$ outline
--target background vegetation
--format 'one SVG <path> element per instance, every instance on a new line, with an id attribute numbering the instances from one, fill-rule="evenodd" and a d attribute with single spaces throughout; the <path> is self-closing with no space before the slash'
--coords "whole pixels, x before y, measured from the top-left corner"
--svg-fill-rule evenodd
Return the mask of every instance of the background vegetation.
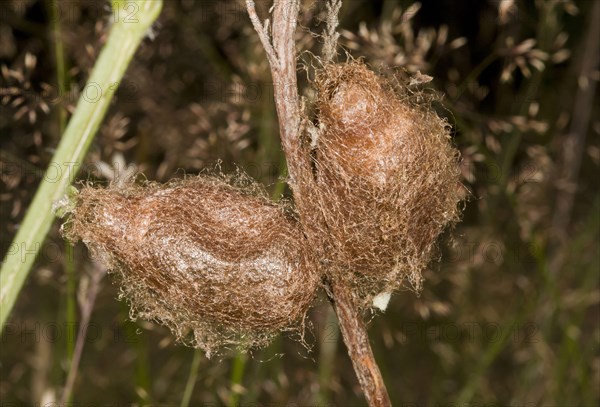
<path id="1" fill-rule="evenodd" d="M 395 406 L 596 406 L 600 400 L 600 285 L 599 105 L 597 99 L 600 8 L 595 0 L 423 1 L 422 5 L 402 0 L 369 1 L 345 0 L 340 17 L 342 46 L 355 57 L 363 57 L 372 66 L 387 72 L 396 67 L 435 78 L 428 85 L 445 93 L 443 113 L 454 127 L 454 142 L 462 154 L 463 182 L 470 192 L 462 223 L 440 243 L 440 263 L 432 264 L 420 297 L 407 290 L 394 296 L 386 313 L 374 318 L 369 326 L 374 349 Z M 0 341 L 0 403 L 47 404 L 62 398 L 81 326 L 88 329 L 79 341 L 84 347 L 70 399 L 82 405 L 364 405 L 363 399 L 329 306 L 324 299 L 311 310 L 312 326 L 305 339 L 311 350 L 284 336 L 247 358 L 231 351 L 210 360 L 192 349 L 176 345 L 167 329 L 146 321 L 129 322 L 127 303 L 115 301 L 119 290 L 91 259 L 83 246 L 68 247 L 59 236 L 56 221 Z M 225 172 L 239 167 L 266 185 L 276 198 L 287 193 L 280 179 L 285 173 L 266 58 L 240 1 L 173 1 L 167 1 L 159 21 L 135 56 L 78 178 L 106 182 L 132 165 L 149 179 L 163 181 L 220 164 Z M 0 0 L 0 239 L 2 256 L 14 248 L 10 244 L 77 101 L 110 27 L 111 9 L 105 1 Z M 319 54 L 325 9 L 321 1 L 304 1 L 297 48 Z M 301 63 L 311 64 L 311 55 L 306 52 L 300 54 Z M 307 73 L 299 71 L 301 82 L 307 83 Z M 261 2 L 263 16 L 269 3 Z"/>

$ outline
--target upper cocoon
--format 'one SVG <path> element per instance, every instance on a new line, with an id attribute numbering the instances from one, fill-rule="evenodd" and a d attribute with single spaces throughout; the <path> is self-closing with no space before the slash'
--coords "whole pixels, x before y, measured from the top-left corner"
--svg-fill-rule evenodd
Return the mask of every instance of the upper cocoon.
<path id="1" fill-rule="evenodd" d="M 444 229 L 458 220 L 458 203 L 463 195 L 459 181 L 458 151 L 451 145 L 448 124 L 436 114 L 428 104 L 415 102 L 415 98 L 403 87 L 394 86 L 358 61 L 341 64 L 327 64 L 317 74 L 315 83 L 318 94 L 316 108 L 321 131 L 315 151 L 317 186 L 313 199 L 324 217 L 323 246 L 327 247 L 326 259 L 332 276 L 344 280 L 360 299 L 362 307 L 372 307 L 372 299 L 381 292 L 392 292 L 406 279 L 417 290 L 421 285 L 421 273 L 431 259 L 437 238 Z"/>

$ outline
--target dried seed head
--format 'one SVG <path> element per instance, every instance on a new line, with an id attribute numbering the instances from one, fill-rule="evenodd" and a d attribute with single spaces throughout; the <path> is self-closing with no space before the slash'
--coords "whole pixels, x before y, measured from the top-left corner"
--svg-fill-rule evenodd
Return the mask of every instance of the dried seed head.
<path id="1" fill-rule="evenodd" d="M 333 265 L 330 272 L 343 279 L 357 292 L 363 307 L 373 307 L 372 300 L 378 293 L 394 291 L 406 277 L 415 289 L 420 288 L 422 271 L 431 258 L 436 240 L 445 227 L 454 223 L 459 218 L 457 205 L 461 197 L 459 180 L 458 151 L 451 146 L 447 124 L 428 105 L 411 102 L 408 94 L 403 95 L 386 80 L 378 76 L 361 63 L 328 64 L 317 74 L 316 85 L 319 96 L 317 103 L 318 117 L 322 130 L 316 150 L 317 185 L 314 200 L 323 214 L 327 229 L 321 233 L 329 243 L 328 263 Z"/>
<path id="2" fill-rule="evenodd" d="M 270 337 L 282 330 L 292 328 L 305 314 L 314 296 L 319 280 L 306 253 L 304 238 L 295 220 L 286 214 L 282 205 L 275 204 L 254 189 L 233 187 L 219 178 L 197 177 L 164 185 L 152 184 L 101 189 L 85 187 L 79 193 L 76 204 L 64 229 L 66 237 L 74 241 L 80 239 L 120 277 L 122 294 L 131 302 L 134 316 L 158 321 L 168 325 L 180 340 L 202 348 L 209 354 L 223 345 L 252 346 L 266 344 Z"/>

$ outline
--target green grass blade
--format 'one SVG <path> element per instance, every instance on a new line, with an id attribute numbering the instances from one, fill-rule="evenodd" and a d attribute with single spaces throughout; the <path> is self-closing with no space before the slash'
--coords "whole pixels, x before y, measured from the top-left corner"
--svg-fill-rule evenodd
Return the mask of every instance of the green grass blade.
<path id="1" fill-rule="evenodd" d="M 230 400 L 228 404 L 229 407 L 235 407 L 239 405 L 240 391 L 239 391 L 242 385 L 245 370 L 247 362 L 247 357 L 246 353 L 237 352 L 233 362 L 231 377 L 231 396 Z"/>
<path id="2" fill-rule="evenodd" d="M 189 373 L 185 388 L 180 407 L 189 407 L 190 402 L 197 379 L 198 373 L 198 369 L 203 355 L 203 351 L 199 348 L 194 350 L 194 354 Z"/>
<path id="3" fill-rule="evenodd" d="M 162 0 L 140 0 L 123 2 L 112 0 L 114 22 L 107 42 L 100 55 L 89 80 L 78 102 L 75 113 L 69 123 L 48 169 L 3 262 L 0 272 L 0 330 L 3 328 L 36 257 L 54 220 L 52 205 L 64 195 L 67 188 L 71 183 L 106 112 L 113 96 L 138 46 L 159 14 L 162 7 Z"/>

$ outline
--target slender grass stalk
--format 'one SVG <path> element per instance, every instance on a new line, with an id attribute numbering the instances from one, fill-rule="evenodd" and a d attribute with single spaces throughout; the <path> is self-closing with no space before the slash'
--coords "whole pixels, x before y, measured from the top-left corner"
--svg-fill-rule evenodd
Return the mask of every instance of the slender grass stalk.
<path id="1" fill-rule="evenodd" d="M 152 404 L 152 390 L 151 363 L 146 330 L 141 327 L 139 322 L 129 320 L 130 310 L 129 305 L 124 301 L 119 301 L 119 307 L 118 320 L 122 321 L 119 327 L 122 338 L 129 348 L 129 352 L 135 355 L 135 362 L 133 376 L 133 380 L 135 384 L 136 405 L 144 406 Z"/>
<path id="2" fill-rule="evenodd" d="M 542 275 L 544 284 L 535 300 L 529 302 L 506 326 L 500 338 L 489 346 L 484 352 L 480 362 L 458 396 L 457 404 L 469 403 L 475 395 L 477 387 L 486 371 L 505 348 L 510 340 L 510 327 L 519 325 L 532 310 L 542 302 L 547 295 L 553 296 L 552 302 L 559 305 L 561 301 L 555 279 L 550 275 L 546 263 L 547 259 L 543 256 L 536 259 L 538 269 Z M 516 128 L 508 138 L 503 147 L 503 154 L 500 159 L 500 172 L 499 183 L 501 191 L 506 191 L 510 173 L 523 139 L 523 133 Z M 539 93 L 545 71 L 535 71 L 527 83 L 522 89 L 518 99 L 522 102 L 515 105 L 515 112 L 520 115 L 525 115 L 530 100 L 534 100 Z M 558 27 L 553 23 L 555 19 L 552 15 L 556 12 L 554 7 L 544 8 L 536 39 L 541 50 L 546 51 L 551 44 L 549 39 L 554 38 L 558 31 Z M 502 195 L 490 202 L 486 217 L 486 224 L 494 224 L 493 220 L 496 215 L 496 209 L 501 203 Z M 552 322 L 550 315 L 538 324 L 542 326 L 550 326 Z"/>
<path id="3" fill-rule="evenodd" d="M 69 243 L 65 241 L 64 249 L 65 259 L 65 263 L 64 265 L 67 278 L 67 284 L 65 296 L 66 296 L 66 303 L 65 322 L 67 327 L 74 327 L 77 321 L 76 310 L 76 281 L 74 260 L 73 253 L 73 246 Z M 74 336 L 69 334 L 70 335 L 66 335 L 66 355 L 67 363 L 70 363 L 74 351 L 75 345 Z"/>
<path id="4" fill-rule="evenodd" d="M 91 142 L 106 112 L 114 94 L 138 46 L 158 16 L 162 7 L 162 0 L 142 0 L 128 1 L 126 6 L 123 2 L 112 0 L 114 21 L 108 40 L 100 55 L 89 80 L 78 102 L 75 113 L 70 121 L 22 223 L 4 260 L 0 272 L 0 331 L 5 324 L 37 255 L 54 220 L 52 205 L 64 195 L 79 169 Z M 132 4 L 136 5 L 134 13 L 130 13 Z"/>
<path id="5" fill-rule="evenodd" d="M 48 14 L 51 25 L 51 42 L 54 49 L 57 87 L 59 96 L 65 95 L 67 78 L 66 71 L 66 64 L 64 52 L 64 45 L 62 39 L 62 33 L 61 20 L 58 14 L 58 5 L 57 0 L 47 0 L 48 8 Z M 73 246 L 69 243 L 65 241 L 64 248 L 64 269 L 67 279 L 67 283 L 65 297 L 66 301 L 65 320 L 66 326 L 70 327 L 74 327 L 76 323 L 76 296 L 75 298 L 76 279 L 74 267 Z M 64 106 L 59 105 L 57 110 L 58 134 L 63 134 L 65 130 L 67 122 L 67 111 Z M 65 335 L 65 357 L 68 366 L 71 362 L 75 346 L 74 335 Z"/>
<path id="6" fill-rule="evenodd" d="M 239 389 L 243 380 L 245 370 L 247 361 L 247 355 L 244 353 L 238 352 L 235 357 L 233 361 L 233 365 L 231 377 L 231 396 L 228 405 L 230 407 L 234 407 L 238 406 L 239 402 L 239 398 L 240 394 Z"/>
<path id="7" fill-rule="evenodd" d="M 198 348 L 194 350 L 194 354 L 185 388 L 180 407 L 188 407 L 190 403 L 191 398 L 197 379 L 198 374 L 198 370 L 203 353 L 203 349 Z"/>
<path id="8" fill-rule="evenodd" d="M 552 391 L 550 399 L 557 401 L 557 405 L 565 405 L 576 401 L 568 400 L 573 389 L 567 389 L 566 383 L 580 382 L 578 393 L 583 398 L 578 402 L 582 405 L 594 405 L 592 401 L 585 403 L 584 399 L 593 397 L 592 387 L 586 386 L 585 382 L 593 375 L 581 370 L 591 369 L 591 365 L 586 362 L 594 359 L 589 353 L 595 346 L 587 347 L 577 335 L 578 330 L 585 324 L 584 318 L 590 304 L 582 298 L 579 304 L 572 306 L 565 304 L 564 296 L 560 296 L 559 286 L 555 285 L 551 288 L 559 295 L 552 303 L 556 308 L 553 312 L 553 320 L 548 322 L 543 331 L 545 341 L 550 344 L 556 334 L 556 328 L 560 326 L 560 333 L 562 337 L 555 364 L 554 381 L 555 385 Z M 565 249 L 573 259 L 569 264 L 575 269 L 585 270 L 579 283 L 585 292 L 591 293 L 598 284 L 598 261 L 590 263 L 584 255 L 586 247 L 590 247 L 597 238 L 600 227 L 600 196 L 597 196 L 589 216 L 583 224 L 586 225 Z M 580 372 L 577 378 L 569 378 L 570 370 L 580 365 Z M 552 272 L 550 263 L 548 273 L 548 280 L 555 282 L 556 277 Z M 562 319 L 560 314 L 568 314 L 569 318 Z"/>
<path id="9" fill-rule="evenodd" d="M 337 351 L 339 340 L 339 328 L 335 311 L 332 307 L 327 307 L 325 322 L 325 326 L 321 330 L 318 373 L 319 381 L 318 405 L 328 405 L 330 402 L 330 387 L 335 365 L 335 358 Z"/>
<path id="10" fill-rule="evenodd" d="M 501 327 L 501 334 L 499 338 L 491 343 L 484 351 L 481 356 L 477 365 L 473 369 L 465 385 L 459 393 L 455 401 L 456 405 L 469 405 L 472 401 L 476 394 L 477 390 L 487 371 L 492 364 L 508 344 L 512 336 L 511 329 L 516 326 L 520 326 L 528 313 L 530 312 L 535 301 L 530 301 L 524 308 L 524 312 L 519 313 L 515 317 L 511 319 Z"/>
<path id="11" fill-rule="evenodd" d="M 138 399 L 138 405 L 144 406 L 153 404 L 150 366 L 150 359 L 149 355 L 147 334 L 144 330 L 140 330 L 140 334 L 135 338 L 134 347 L 136 356 L 135 373 L 135 380 L 136 392 Z M 137 328 L 139 323 L 134 323 Z"/>
<path id="12" fill-rule="evenodd" d="M 543 276 L 544 286 L 535 297 L 528 300 L 518 313 L 502 327 L 500 337 L 491 343 L 484 351 L 479 359 L 479 363 L 474 368 L 468 380 L 455 401 L 455 405 L 467 405 L 471 403 L 476 394 L 477 389 L 487 370 L 505 348 L 511 340 L 514 327 L 522 326 L 523 322 L 534 310 L 538 310 L 542 307 L 541 303 L 550 291 L 550 296 L 554 292 L 558 298 L 552 298 L 551 303 L 560 306 L 561 300 L 554 276 L 550 274 L 545 253 L 541 252 L 535 254 L 536 267 Z M 559 357 L 564 351 L 570 357 L 570 353 L 576 351 L 571 348 L 572 344 L 565 331 L 564 338 L 561 345 L 568 348 L 559 350 Z M 598 218 L 593 210 L 589 220 L 590 230 L 595 231 L 598 226 Z M 546 337 L 545 343 L 552 342 L 548 338 L 557 324 L 547 322 L 548 328 L 542 327 L 542 331 L 550 331 L 544 333 Z M 569 321 L 569 326 L 577 326 L 577 322 L 581 316 L 575 313 Z M 592 286 L 596 280 L 594 275 L 583 283 L 584 287 Z M 569 249 L 569 253 L 578 253 L 577 243 L 581 243 L 578 239 Z M 562 376 L 566 373 L 561 371 L 568 366 L 558 366 L 557 370 Z M 562 396 L 559 394 L 555 394 L 553 399 Z M 563 383 L 560 376 L 556 382 Z M 594 207 L 599 208 L 598 203 Z M 582 236 L 587 237 L 585 232 Z M 557 391 L 562 391 L 562 387 Z"/>
<path id="13" fill-rule="evenodd" d="M 81 308 L 81 326 L 78 332 L 77 339 L 66 382 L 61 398 L 60 405 L 65 405 L 70 403 L 72 396 L 86 340 L 87 331 L 98 293 L 100 290 L 101 282 L 106 274 L 106 269 L 96 264 L 90 279 L 90 285 L 87 292 L 86 299 Z"/>
<path id="14" fill-rule="evenodd" d="M 482 72 L 494 62 L 498 59 L 499 55 L 495 51 L 491 53 L 476 66 L 464 79 L 458 87 L 457 91 L 457 95 L 460 96 L 463 94 L 469 85 L 479 78 Z"/>
<path id="15" fill-rule="evenodd" d="M 243 399 L 243 405 L 258 405 L 263 389 L 262 384 L 269 378 L 279 378 L 278 375 L 285 371 L 283 364 L 284 338 L 279 334 L 271 343 L 268 347 L 262 350 L 260 354 L 256 358 L 257 362 L 252 367 L 252 371 L 249 367 L 247 370 L 252 377 L 252 385 L 249 385 Z"/>
<path id="16" fill-rule="evenodd" d="M 506 318 L 500 328 L 500 334 L 498 338 L 490 342 L 488 346 L 483 348 L 477 358 L 477 363 L 473 366 L 467 379 L 464 385 L 460 391 L 455 401 L 456 405 L 466 405 L 470 404 L 475 396 L 480 385 L 490 367 L 506 348 L 514 337 L 514 328 L 521 326 L 536 308 L 544 291 L 542 290 L 531 297 L 527 299 L 512 312 L 506 312 L 510 317 Z M 535 261 L 535 268 L 540 275 L 548 275 L 546 263 L 546 254 L 541 250 L 531 254 L 533 254 Z M 517 256 L 507 257 L 507 268 L 517 268 Z"/>
<path id="17" fill-rule="evenodd" d="M 540 23 L 537 28 L 536 40 L 540 51 L 548 52 L 553 40 L 559 32 L 561 28 L 556 25 L 556 5 L 547 7 L 543 7 L 540 19 Z M 505 192 L 511 171 L 513 165 L 523 138 L 523 133 L 516 128 L 506 139 L 508 140 L 503 147 L 504 154 L 501 158 L 500 166 L 500 189 Z M 526 115 L 531 100 L 536 100 L 543 82 L 544 77 L 547 73 L 547 70 L 535 70 L 525 86 L 523 86 L 518 99 L 520 103 L 515 105 L 515 113 L 519 115 Z"/>
<path id="18" fill-rule="evenodd" d="M 58 95 L 60 96 L 65 95 L 66 89 L 66 66 L 64 54 L 64 48 L 62 40 L 61 27 L 61 20 L 58 14 L 58 7 L 57 0 L 48 0 L 48 12 L 50 20 L 52 33 L 51 37 L 54 48 L 55 62 L 57 83 Z M 59 118 L 59 124 L 60 134 L 63 134 L 66 126 L 67 112 L 63 106 L 60 106 L 57 113 Z"/>

